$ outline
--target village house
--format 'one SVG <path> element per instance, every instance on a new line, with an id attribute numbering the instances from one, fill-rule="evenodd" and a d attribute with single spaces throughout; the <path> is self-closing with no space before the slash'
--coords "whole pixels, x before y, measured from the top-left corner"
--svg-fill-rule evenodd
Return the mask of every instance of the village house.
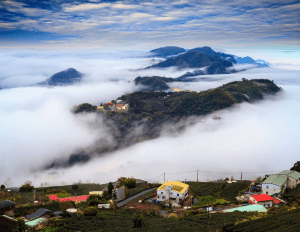
<path id="1" fill-rule="evenodd" d="M 167 181 L 169 182 L 164 182 L 157 190 L 157 200 L 160 201 L 175 200 L 178 204 L 188 196 L 188 193 L 189 185 L 186 184 L 178 181 Z"/>
<path id="2" fill-rule="evenodd" d="M 292 188 L 290 189 L 296 188 L 297 184 L 299 184 L 300 182 L 300 173 L 296 171 L 283 171 L 277 174 L 268 176 L 266 180 L 264 180 L 261 184 L 261 191 L 263 194 L 267 194 L 271 196 L 275 196 L 281 194 L 279 193 L 283 193 L 286 188 Z"/>
<path id="3" fill-rule="evenodd" d="M 283 201 L 276 198 L 274 198 L 267 194 L 259 194 L 257 195 L 251 195 L 248 199 L 247 201 L 252 204 L 258 204 L 263 206 L 267 208 L 267 207 L 271 207 L 275 205 L 281 204 L 285 203 Z"/>

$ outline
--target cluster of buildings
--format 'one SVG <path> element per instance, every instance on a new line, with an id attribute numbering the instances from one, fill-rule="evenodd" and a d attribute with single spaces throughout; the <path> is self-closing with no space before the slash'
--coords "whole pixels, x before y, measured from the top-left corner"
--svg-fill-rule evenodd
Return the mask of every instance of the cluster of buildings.
<path id="1" fill-rule="evenodd" d="M 97 110 L 98 112 L 105 111 L 111 111 L 124 112 L 128 112 L 129 108 L 129 105 L 122 101 L 123 100 L 118 100 L 114 103 L 110 102 L 108 102 L 103 105 L 97 106 Z"/>

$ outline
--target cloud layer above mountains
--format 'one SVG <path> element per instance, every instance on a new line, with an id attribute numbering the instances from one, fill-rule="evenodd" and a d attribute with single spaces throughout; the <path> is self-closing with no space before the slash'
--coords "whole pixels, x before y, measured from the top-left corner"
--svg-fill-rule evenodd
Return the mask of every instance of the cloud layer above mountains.
<path id="1" fill-rule="evenodd" d="M 195 180 L 196 176 L 195 170 L 200 170 L 199 178 L 204 181 L 229 176 L 239 177 L 242 171 L 244 178 L 252 178 L 270 171 L 278 171 L 290 168 L 298 159 L 300 146 L 299 142 L 300 87 L 299 72 L 268 68 L 262 69 L 252 69 L 238 74 L 201 76 L 207 79 L 197 82 L 172 84 L 181 89 L 203 90 L 216 87 L 233 80 L 260 78 L 269 78 L 285 90 L 281 93 L 256 104 L 243 104 L 239 107 L 216 113 L 224 119 L 217 121 L 213 120 L 208 115 L 204 121 L 190 127 L 182 134 L 175 136 L 165 135 L 157 139 L 141 143 L 103 157 L 97 158 L 86 164 L 63 169 L 32 173 L 50 159 L 65 157 L 80 148 L 88 148 L 101 138 L 112 140 L 109 128 L 103 123 L 102 119 L 93 115 L 73 115 L 69 110 L 76 104 L 87 102 L 98 105 L 135 90 L 135 86 L 129 82 L 139 75 L 154 75 L 156 71 L 129 71 L 148 65 L 146 58 L 134 58 L 133 54 L 115 54 L 102 54 L 92 51 L 83 54 L 76 52 L 21 52 L 2 53 L 9 61 L 0 65 L 0 85 L 8 87 L 27 86 L 0 90 L 0 125 L 1 129 L 0 152 L 0 183 L 6 182 L 9 177 L 12 186 L 17 186 L 30 179 L 37 186 L 47 181 L 51 185 L 84 181 L 105 183 L 116 180 L 119 176 L 129 176 L 156 181 L 163 181 L 163 172 L 176 174 L 167 174 L 167 179 L 182 180 L 186 179 Z M 71 67 L 75 68 L 86 75 L 83 83 L 71 86 L 49 88 L 30 86 L 43 80 L 55 73 Z M 158 73 L 160 75 L 176 77 L 182 74 L 169 69 Z M 48 172 L 58 172 L 60 176 L 55 179 L 48 179 Z"/>

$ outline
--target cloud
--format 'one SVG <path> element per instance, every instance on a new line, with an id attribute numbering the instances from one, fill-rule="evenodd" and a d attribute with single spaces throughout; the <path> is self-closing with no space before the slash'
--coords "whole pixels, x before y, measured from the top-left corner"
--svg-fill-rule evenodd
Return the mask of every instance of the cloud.
<path id="1" fill-rule="evenodd" d="M 56 158 L 68 158 L 71 153 L 94 146 L 100 139 L 108 139 L 107 143 L 113 142 L 111 131 L 106 125 L 101 117 L 92 114 L 82 115 L 73 115 L 70 110 L 73 105 L 88 102 L 97 105 L 116 98 L 135 89 L 132 80 L 139 75 L 159 75 L 176 77 L 182 74 L 173 69 L 159 70 L 139 70 L 134 72 L 129 70 L 147 66 L 147 58 L 134 58 L 136 53 L 120 52 L 102 53 L 98 50 L 82 51 L 42 51 L 27 50 L 21 51 L 2 51 L 2 57 L 7 57 L 7 63 L 0 65 L 0 73 L 6 73 L 1 77 L 0 84 L 5 80 L 12 85 L 23 78 L 28 80 L 31 75 L 36 75 L 36 81 L 72 66 L 86 75 L 84 82 L 78 85 L 66 87 L 43 88 L 39 87 L 22 87 L 0 90 L 1 143 L 1 153 L 0 182 L 5 182 L 9 177 L 12 183 L 10 186 L 18 186 L 30 178 L 36 187 L 45 181 L 52 185 L 77 182 L 78 180 L 105 183 L 116 180 L 119 176 L 131 176 L 149 180 L 162 181 L 163 172 L 176 174 L 167 174 L 167 180 L 196 180 L 196 170 L 200 170 L 200 180 L 223 178 L 233 176 L 238 179 L 241 171 L 247 180 L 267 173 L 265 171 L 278 171 L 290 168 L 298 160 L 299 142 L 299 87 L 299 72 L 270 68 L 253 69 L 234 74 L 200 76 L 206 79 L 197 82 L 187 83 L 172 83 L 181 89 L 204 90 L 216 87 L 228 82 L 242 79 L 265 78 L 273 80 L 285 90 L 277 96 L 252 104 L 245 103 L 237 107 L 214 113 L 223 117 L 220 121 L 212 120 L 211 115 L 201 118 L 194 117 L 185 119 L 182 123 L 195 120 L 201 122 L 187 128 L 184 132 L 174 136 L 167 133 L 156 139 L 143 142 L 103 157 L 96 158 L 87 164 L 56 170 L 36 171 L 46 163 Z M 59 177 L 48 181 L 48 173 L 58 171 Z M 35 81 L 29 80 L 24 86 Z M 165 125 L 166 129 L 175 125 Z M 142 128 L 136 128 L 136 134 Z"/>

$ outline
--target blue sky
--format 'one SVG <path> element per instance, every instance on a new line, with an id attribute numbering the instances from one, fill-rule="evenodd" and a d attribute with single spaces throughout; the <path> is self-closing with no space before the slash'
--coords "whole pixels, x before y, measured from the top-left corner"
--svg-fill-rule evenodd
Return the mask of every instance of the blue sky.
<path id="1" fill-rule="evenodd" d="M 280 54 L 282 58 L 272 60 L 279 63 L 289 57 L 291 62 L 296 64 L 299 57 L 300 19 L 299 15 L 300 9 L 300 2 L 291 0 L 272 0 L 250 1 L 246 0 L 232 1 L 211 0 L 195 1 L 191 0 L 165 1 L 139 1 L 135 0 L 127 1 L 109 1 L 87 0 L 83 1 L 55 0 L 2 0 L 0 4 L 0 48 L 74 48 L 132 49 L 139 50 L 148 50 L 162 46 L 173 45 L 188 48 L 207 45 L 217 50 L 222 50 L 239 55 L 250 55 L 264 58 L 276 54 Z"/>

